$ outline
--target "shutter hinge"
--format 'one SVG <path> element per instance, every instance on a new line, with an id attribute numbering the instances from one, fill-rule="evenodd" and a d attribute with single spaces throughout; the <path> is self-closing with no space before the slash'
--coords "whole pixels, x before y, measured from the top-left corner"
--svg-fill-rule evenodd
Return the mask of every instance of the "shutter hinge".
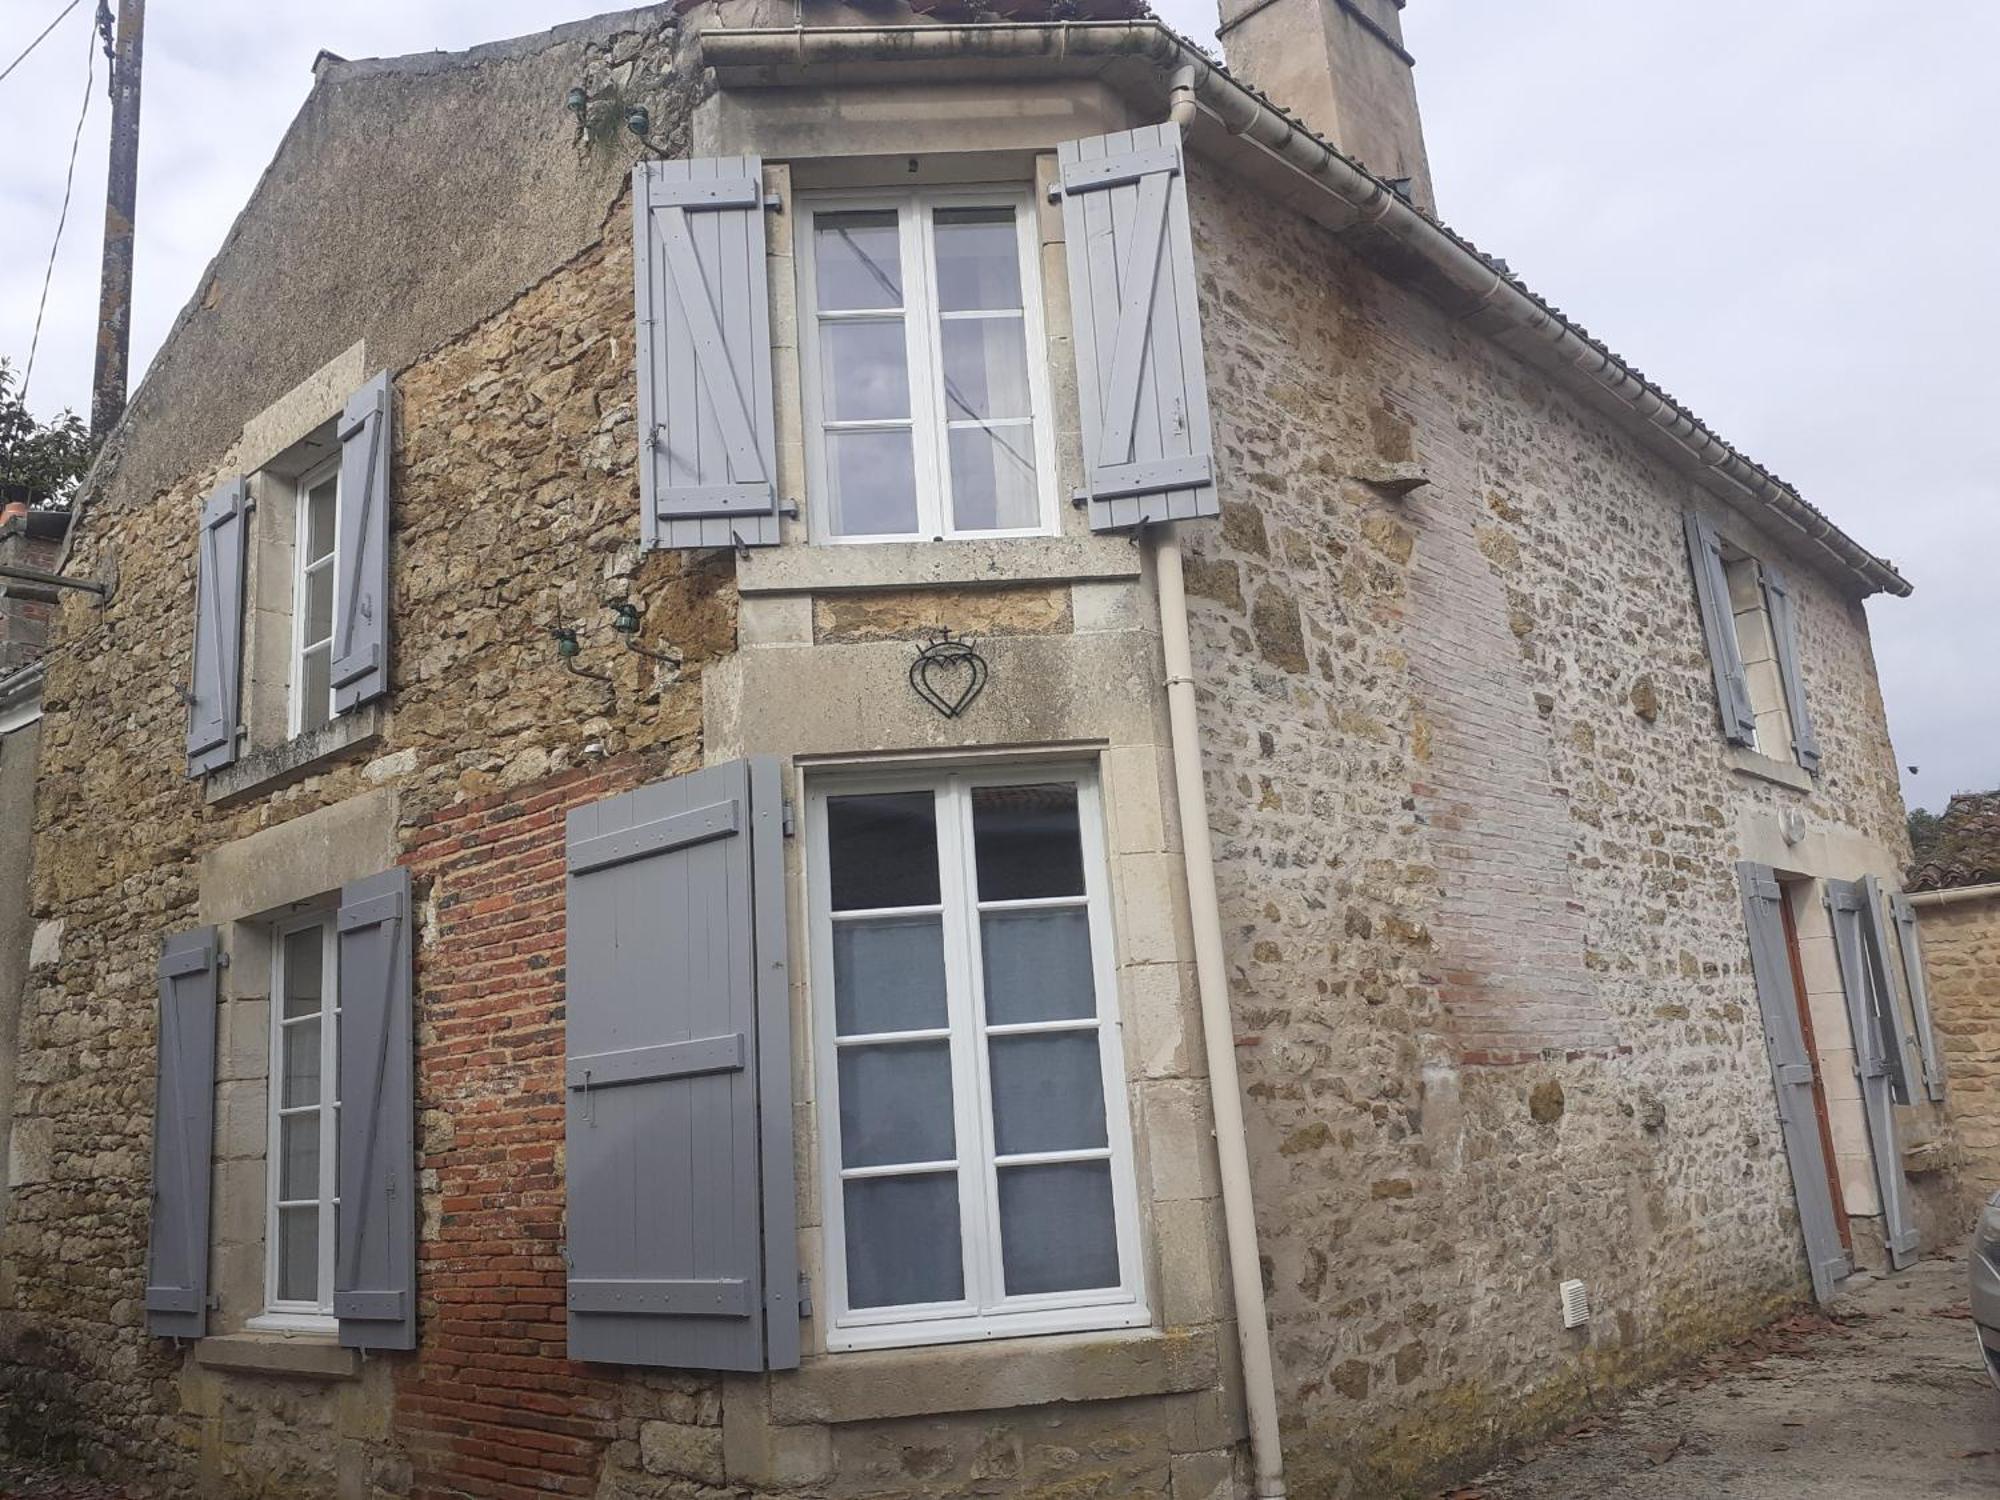
<path id="1" fill-rule="evenodd" d="M 801 1272 L 798 1278 L 798 1311 L 801 1318 L 812 1317 L 814 1312 L 811 1291 L 811 1281 L 809 1273 Z"/>
<path id="2" fill-rule="evenodd" d="M 210 1311 L 221 1311 L 221 1299 L 219 1293 L 211 1293 L 206 1296 L 204 1304 L 205 1308 Z"/>
<path id="3" fill-rule="evenodd" d="M 796 833 L 795 807 L 792 799 L 788 797 L 782 801 L 781 828 L 783 837 L 793 837 Z"/>

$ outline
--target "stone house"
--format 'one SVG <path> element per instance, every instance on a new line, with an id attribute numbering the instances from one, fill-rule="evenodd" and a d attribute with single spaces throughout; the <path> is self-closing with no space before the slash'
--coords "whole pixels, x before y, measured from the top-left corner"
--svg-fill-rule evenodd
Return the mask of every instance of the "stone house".
<path id="1" fill-rule="evenodd" d="M 1959 1176 L 1976 1200 L 2000 1191 L 2000 792 L 1954 794 L 1942 815 L 1935 844 L 1907 874 L 1908 899 L 1921 938 L 1922 969 L 1928 978 L 1929 1001 L 1951 1083 L 1948 1106 Z"/>
<path id="2" fill-rule="evenodd" d="M 721 0 L 618 13 L 460 55 L 316 63 L 316 86 L 86 483 L 70 567 L 120 581 L 108 602 L 66 601 L 48 670 L 0 1304 L 8 1435 L 175 1494 L 398 1496 L 1386 1495 L 1414 1491 L 1835 1283 L 1955 1236 L 1936 1050 L 1910 993 L 1895 894 L 1908 843 L 1861 600 L 1905 580 L 1437 217 L 1393 0 L 1229 4 L 1230 69 L 1118 2 L 982 12 Z"/>

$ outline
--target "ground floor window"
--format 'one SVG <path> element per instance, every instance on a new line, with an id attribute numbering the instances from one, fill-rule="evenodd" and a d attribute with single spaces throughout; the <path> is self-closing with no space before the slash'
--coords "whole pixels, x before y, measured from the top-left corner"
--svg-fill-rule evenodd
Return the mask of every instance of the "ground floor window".
<path id="1" fill-rule="evenodd" d="M 332 1319 L 333 1305 L 339 1097 L 338 1052 L 339 1004 L 332 913 L 281 924 L 274 933 L 271 1047 L 266 1322 Z"/>
<path id="2" fill-rule="evenodd" d="M 825 1178 L 832 1347 L 866 1347 L 1144 1323 L 1129 1123 L 1111 977 L 1107 883 L 1096 784 L 1088 773 L 1038 770 L 811 781 L 808 817 L 813 985 Z"/>

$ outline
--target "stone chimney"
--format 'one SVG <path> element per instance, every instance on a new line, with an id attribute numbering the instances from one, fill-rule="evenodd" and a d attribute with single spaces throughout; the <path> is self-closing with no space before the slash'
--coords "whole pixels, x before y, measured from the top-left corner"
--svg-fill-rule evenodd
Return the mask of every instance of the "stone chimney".
<path id="1" fill-rule="evenodd" d="M 54 608 L 45 586 L 15 583 L 10 589 L 7 580 L 0 579 L 0 678 L 41 658 Z M 69 514 L 67 510 L 30 510 L 23 504 L 9 504 L 0 515 L 0 562 L 54 572 Z"/>
<path id="2" fill-rule="evenodd" d="M 1413 60 L 1402 44 L 1400 21 L 1404 0 L 1220 0 L 1220 36 L 1231 71 L 1385 180 L 1407 179 L 1410 199 L 1429 211 L 1434 203 L 1413 78 Z"/>

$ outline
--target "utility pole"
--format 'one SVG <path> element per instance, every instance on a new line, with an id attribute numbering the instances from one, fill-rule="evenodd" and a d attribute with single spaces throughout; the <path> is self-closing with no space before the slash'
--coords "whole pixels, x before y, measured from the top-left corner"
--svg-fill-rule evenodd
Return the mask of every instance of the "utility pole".
<path id="1" fill-rule="evenodd" d="M 126 404 L 133 272 L 144 12 L 144 0 L 119 0 L 116 41 L 112 52 L 110 90 L 113 105 L 102 256 L 100 310 L 94 370 L 90 427 L 93 438 L 101 442 L 122 414 Z M 100 0 L 100 19 L 109 10 L 105 0 Z"/>

